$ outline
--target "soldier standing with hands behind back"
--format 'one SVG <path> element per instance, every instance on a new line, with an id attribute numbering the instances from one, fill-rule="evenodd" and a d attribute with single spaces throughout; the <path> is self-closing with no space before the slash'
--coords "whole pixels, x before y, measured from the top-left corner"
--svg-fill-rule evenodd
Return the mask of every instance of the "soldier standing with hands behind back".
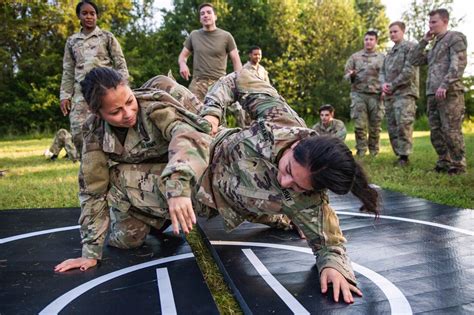
<path id="1" fill-rule="evenodd" d="M 447 9 L 438 9 L 429 12 L 429 30 L 414 49 L 410 59 L 411 63 L 415 65 L 428 65 L 428 74 L 426 84 L 428 118 L 431 130 L 431 142 L 438 155 L 438 160 L 434 169 L 437 172 L 447 172 L 451 175 L 458 175 L 466 172 L 465 146 L 462 131 L 462 124 L 465 110 L 464 95 L 464 87 L 462 81 L 463 73 L 467 64 L 467 41 L 464 34 L 454 31 L 448 31 L 449 15 Z M 431 40 L 435 40 L 432 48 L 425 52 L 426 47 Z"/>
<path id="2" fill-rule="evenodd" d="M 411 50 L 415 45 L 414 43 L 404 40 L 405 26 L 404 22 L 396 21 L 389 25 L 390 38 L 395 44 L 385 58 L 383 66 L 380 72 L 380 78 L 386 112 L 388 132 L 392 148 L 394 152 L 398 157 L 397 165 L 406 166 L 409 160 L 409 156 L 412 152 L 412 137 L 416 111 L 416 100 L 419 96 L 418 82 L 419 80 L 418 75 L 419 69 L 411 64 L 409 58 L 409 54 Z"/>
<path id="3" fill-rule="evenodd" d="M 379 72 L 382 67 L 384 58 L 383 54 L 376 52 L 376 48 L 378 36 L 375 31 L 369 31 L 365 33 L 364 42 L 364 49 L 351 55 L 346 64 L 344 79 L 351 81 L 351 118 L 355 123 L 355 133 L 357 156 L 361 157 L 365 155 L 368 146 L 371 156 L 377 156 L 379 149 L 379 140 L 382 120 L 384 116 L 384 109 L 380 89 Z M 367 128 L 369 132 L 368 142 L 367 139 Z"/>

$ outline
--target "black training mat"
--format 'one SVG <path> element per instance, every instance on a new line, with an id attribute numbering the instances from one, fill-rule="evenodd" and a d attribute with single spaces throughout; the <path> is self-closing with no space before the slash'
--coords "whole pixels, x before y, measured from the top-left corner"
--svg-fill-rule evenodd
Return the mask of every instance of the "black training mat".
<path id="1" fill-rule="evenodd" d="M 318 273 L 315 266 L 315 259 L 305 240 L 301 240 L 296 232 L 271 229 L 263 225 L 245 223 L 231 233 L 224 233 L 221 216 L 208 220 L 200 218 L 199 225 L 226 279 L 245 313 L 250 314 L 406 314 L 474 314 L 474 210 L 455 208 L 385 190 L 380 190 L 383 201 L 383 213 L 376 222 L 372 216 L 359 212 L 360 203 L 355 197 L 330 195 L 331 205 L 338 213 L 342 229 L 348 241 L 347 247 L 363 297 L 357 297 L 352 305 L 334 302 L 332 296 L 321 294 Z"/>
<path id="2" fill-rule="evenodd" d="M 104 259 L 99 266 L 84 272 L 77 270 L 57 274 L 53 270 L 54 266 L 66 258 L 79 257 L 81 253 L 80 237 L 77 222 L 80 210 L 76 208 L 69 209 L 37 209 L 0 211 L 0 314 L 186 314 L 219 314 L 210 292 L 205 282 L 189 246 L 183 237 L 165 233 L 159 237 L 149 236 L 142 248 L 131 250 L 123 250 L 107 247 L 104 252 Z"/>

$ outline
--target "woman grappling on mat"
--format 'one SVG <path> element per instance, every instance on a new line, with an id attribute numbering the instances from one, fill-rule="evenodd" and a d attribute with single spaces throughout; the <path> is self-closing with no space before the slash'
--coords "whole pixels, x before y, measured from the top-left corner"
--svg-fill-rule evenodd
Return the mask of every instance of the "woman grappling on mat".
<path id="1" fill-rule="evenodd" d="M 85 270 L 96 265 L 102 257 L 104 242 L 109 231 L 108 245 L 120 248 L 134 248 L 142 245 L 150 229 L 162 230 L 168 226 L 171 219 L 174 233 L 179 233 L 179 226 L 185 234 L 191 230 L 196 220 L 191 201 L 191 190 L 208 165 L 208 154 L 211 141 L 209 123 L 196 114 L 202 105 L 191 92 L 167 77 L 159 76 L 152 79 L 139 89 L 132 91 L 128 86 L 124 77 L 118 71 L 108 68 L 94 68 L 81 83 L 82 92 L 92 114 L 85 123 L 83 131 L 84 141 L 81 165 L 79 175 L 81 214 L 79 221 L 82 241 L 82 257 L 66 260 L 55 267 L 55 271 L 62 272 L 75 268 Z"/>
<path id="2" fill-rule="evenodd" d="M 266 217 L 284 214 L 302 231 L 317 258 L 316 262 L 320 275 L 321 291 L 326 294 L 329 283 L 333 286 L 334 300 L 338 302 L 341 292 L 346 303 L 354 302 L 352 293 L 363 295 L 356 285 L 356 281 L 349 258 L 343 245 L 346 241 L 340 229 L 337 215 L 329 205 L 327 189 L 339 195 L 351 192 L 360 199 L 364 211 L 378 214 L 378 193 L 368 185 L 368 180 L 360 165 L 355 161 L 349 148 L 339 139 L 332 137 L 319 137 L 315 131 L 306 127 L 305 123 L 288 105 L 273 87 L 244 69 L 221 78 L 210 90 L 206 96 L 204 109 L 201 114 L 213 124 L 213 133 L 217 133 L 211 146 L 210 163 L 200 182 L 196 198 L 202 206 L 198 211 L 208 215 L 222 214 L 227 229 L 232 230 L 245 220 L 257 222 Z M 219 123 L 224 121 L 225 107 L 236 101 L 240 103 L 254 121 L 248 129 L 218 129 Z"/>

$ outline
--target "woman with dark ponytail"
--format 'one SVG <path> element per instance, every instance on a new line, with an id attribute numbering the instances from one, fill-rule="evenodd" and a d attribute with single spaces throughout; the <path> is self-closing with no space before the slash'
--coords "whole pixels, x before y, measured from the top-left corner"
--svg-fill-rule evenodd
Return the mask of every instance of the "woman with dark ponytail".
<path id="1" fill-rule="evenodd" d="M 354 159 L 348 147 L 338 138 L 326 136 L 319 136 L 314 130 L 307 128 L 306 124 L 290 107 L 272 86 L 244 69 L 226 76 L 217 81 L 206 96 L 205 105 L 200 114 L 211 123 L 216 137 L 212 144 L 210 165 L 202 177 L 196 199 L 201 203 L 201 212 L 210 214 L 218 212 L 222 215 L 227 229 L 232 230 L 245 220 L 259 223 L 261 218 L 273 218 L 283 213 L 306 238 L 316 257 L 316 264 L 320 273 L 321 291 L 326 294 L 329 282 L 333 284 L 334 299 L 338 302 L 341 292 L 346 303 L 353 303 L 353 293 L 360 295 L 350 261 L 344 247 L 345 239 L 341 231 L 336 213 L 329 205 L 327 189 L 339 194 L 353 193 L 362 203 L 364 210 L 378 215 L 378 193 L 368 185 L 368 180 L 362 168 Z M 247 130 L 218 129 L 218 125 L 223 121 L 227 106 L 238 101 L 254 121 Z"/>

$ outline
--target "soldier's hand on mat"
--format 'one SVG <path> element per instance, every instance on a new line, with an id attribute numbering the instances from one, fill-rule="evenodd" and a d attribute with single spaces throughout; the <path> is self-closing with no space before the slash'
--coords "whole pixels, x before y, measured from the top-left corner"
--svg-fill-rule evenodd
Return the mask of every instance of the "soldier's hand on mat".
<path id="1" fill-rule="evenodd" d="M 169 208 L 170 218 L 172 222 L 173 231 L 175 234 L 179 234 L 179 229 L 180 225 L 184 233 L 188 233 L 192 230 L 193 224 L 196 224 L 196 219 L 192 204 L 191 197 L 173 197 L 168 199 L 168 204 Z"/>
<path id="2" fill-rule="evenodd" d="M 182 64 L 180 64 L 180 74 L 185 80 L 189 80 L 190 74 L 189 67 L 184 63 Z"/>
<path id="3" fill-rule="evenodd" d="M 446 96 L 447 90 L 442 88 L 438 88 L 436 92 L 436 98 L 439 99 L 446 99 Z"/>
<path id="4" fill-rule="evenodd" d="M 333 289 L 333 297 L 336 303 L 339 299 L 340 293 L 342 293 L 344 301 L 347 303 L 353 303 L 354 301 L 352 294 L 352 292 L 356 293 L 357 295 L 362 296 L 362 292 L 355 286 L 349 283 L 340 272 L 333 268 L 324 268 L 321 273 L 320 279 L 321 287 L 321 291 L 324 295 L 328 290 L 328 284 L 332 283 Z"/>
<path id="5" fill-rule="evenodd" d="M 62 99 L 60 103 L 60 108 L 64 116 L 66 116 L 69 112 L 71 108 L 71 104 L 69 99 Z"/>
<path id="6" fill-rule="evenodd" d="M 214 136 L 217 132 L 219 124 L 219 119 L 216 117 L 211 115 L 207 115 L 203 117 L 210 123 L 212 128 L 211 133 L 212 136 Z"/>
<path id="7" fill-rule="evenodd" d="M 54 271 L 59 272 L 64 272 L 69 270 L 78 268 L 82 271 L 84 271 L 88 269 L 97 265 L 97 259 L 86 258 L 80 257 L 81 258 L 68 259 L 64 261 L 56 266 L 55 265 Z"/>

